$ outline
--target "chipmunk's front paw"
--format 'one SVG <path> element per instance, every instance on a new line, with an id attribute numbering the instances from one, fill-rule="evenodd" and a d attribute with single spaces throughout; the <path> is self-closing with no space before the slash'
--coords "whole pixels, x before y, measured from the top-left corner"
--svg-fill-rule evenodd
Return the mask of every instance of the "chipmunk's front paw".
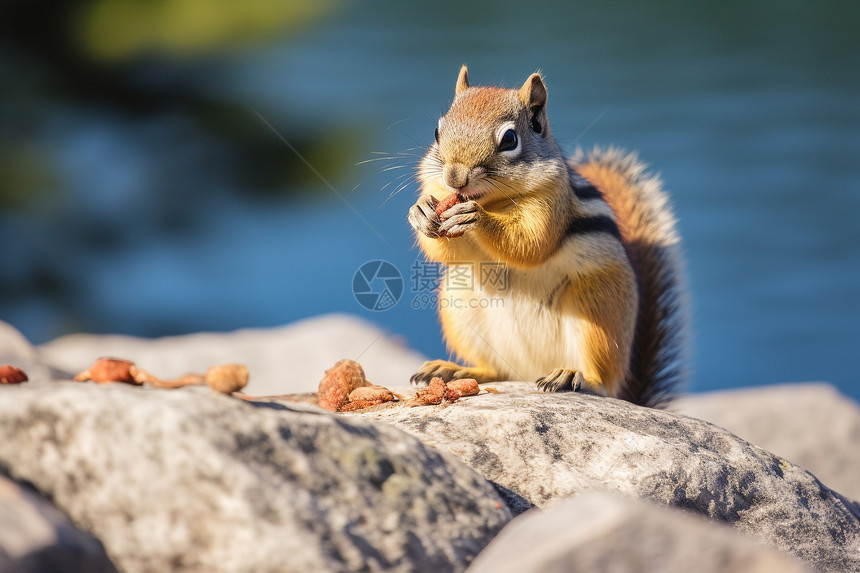
<path id="1" fill-rule="evenodd" d="M 471 200 L 455 204 L 441 214 L 441 224 L 438 229 L 441 235 L 449 237 L 458 237 L 475 227 L 480 219 L 483 210 L 476 201 Z"/>
<path id="2" fill-rule="evenodd" d="M 536 381 L 537 388 L 545 392 L 570 391 L 577 391 L 581 389 L 585 381 L 584 377 L 581 372 L 567 369 L 556 369 L 548 375 L 541 378 Z"/>
<path id="3" fill-rule="evenodd" d="M 441 236 L 440 231 L 441 220 L 435 209 L 438 202 L 433 196 L 427 195 L 420 197 L 416 204 L 411 207 L 408 214 L 408 221 L 414 230 L 421 233 L 430 238 L 437 238 Z"/>

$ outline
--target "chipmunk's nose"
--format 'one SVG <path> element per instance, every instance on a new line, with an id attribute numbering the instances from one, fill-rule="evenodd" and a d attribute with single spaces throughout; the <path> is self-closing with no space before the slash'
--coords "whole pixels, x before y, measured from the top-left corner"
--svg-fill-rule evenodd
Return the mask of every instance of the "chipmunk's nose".
<path id="1" fill-rule="evenodd" d="M 443 182 L 449 187 L 453 189 L 461 189 L 469 184 L 469 170 L 465 165 L 458 163 L 454 163 L 452 164 L 446 164 L 443 169 Z"/>

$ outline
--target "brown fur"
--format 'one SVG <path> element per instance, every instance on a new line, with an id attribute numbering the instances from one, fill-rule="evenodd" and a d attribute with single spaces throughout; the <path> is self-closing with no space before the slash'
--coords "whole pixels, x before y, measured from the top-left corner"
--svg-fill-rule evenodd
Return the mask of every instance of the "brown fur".
<path id="1" fill-rule="evenodd" d="M 629 377 L 630 348 L 628 344 L 618 343 L 629 338 L 630 317 L 635 315 L 636 285 L 628 266 L 617 264 L 585 276 L 566 290 L 571 300 L 568 308 L 574 308 L 586 322 L 586 328 L 583 334 L 586 364 L 582 372 L 586 380 L 603 384 L 610 395 L 616 395 L 619 385 L 623 386 Z M 619 304 L 618 301 L 630 301 L 630 304 Z"/>
<path id="2" fill-rule="evenodd" d="M 556 250 L 563 236 L 563 220 L 559 215 L 560 206 L 550 198 L 559 195 L 557 191 L 545 192 L 537 191 L 534 196 L 519 198 L 518 205 L 503 211 L 488 211 L 481 224 L 478 239 L 488 252 L 507 263 L 519 268 L 528 268 L 541 264 Z"/>
<path id="3" fill-rule="evenodd" d="M 599 189 L 615 213 L 624 246 L 636 275 L 639 294 L 639 304 L 629 379 L 618 397 L 644 405 L 659 406 L 668 400 L 672 391 L 684 377 L 682 352 L 685 333 L 683 329 L 685 305 L 682 271 L 677 236 L 665 196 L 660 189 L 659 178 L 645 175 L 644 166 L 632 155 L 626 155 L 617 150 L 596 151 L 583 163 L 581 155 L 572 161 L 577 171 Z"/>

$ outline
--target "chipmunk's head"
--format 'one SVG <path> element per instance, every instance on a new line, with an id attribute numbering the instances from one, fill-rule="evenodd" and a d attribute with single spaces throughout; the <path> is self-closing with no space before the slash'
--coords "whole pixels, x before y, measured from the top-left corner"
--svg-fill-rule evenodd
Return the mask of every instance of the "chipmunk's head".
<path id="1" fill-rule="evenodd" d="M 547 90 L 539 73 L 532 74 L 519 89 L 470 86 L 465 64 L 460 71 L 455 90 L 455 98 L 448 112 L 440 118 L 435 133 L 435 139 L 421 163 L 419 175 L 423 185 L 435 194 L 457 193 L 467 199 L 502 198 L 537 188 L 550 177 L 567 176 L 561 151 L 551 136 L 546 112 Z"/>

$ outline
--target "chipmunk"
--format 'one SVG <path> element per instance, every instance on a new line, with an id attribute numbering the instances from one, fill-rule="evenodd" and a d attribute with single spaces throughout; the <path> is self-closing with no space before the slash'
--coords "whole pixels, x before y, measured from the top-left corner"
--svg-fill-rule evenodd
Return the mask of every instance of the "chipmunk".
<path id="1" fill-rule="evenodd" d="M 467 67 L 461 67 L 451 108 L 438 122 L 434 140 L 418 166 L 420 196 L 407 215 L 426 258 L 447 265 L 439 291 L 439 314 L 446 344 L 470 366 L 442 360 L 427 361 L 411 379 L 418 386 L 438 375 L 444 379 L 473 378 L 481 383 L 511 379 L 536 380 L 538 388 L 548 392 L 584 389 L 644 405 L 659 406 L 669 398 L 671 389 L 683 379 L 684 313 L 685 294 L 675 220 L 658 177 L 647 174 L 636 156 L 616 149 L 596 150 L 586 157 L 580 151 L 568 161 L 552 136 L 547 117 L 547 90 L 539 72 L 531 75 L 519 89 L 470 86 Z M 473 276 L 456 284 L 454 273 L 470 269 Z"/>

